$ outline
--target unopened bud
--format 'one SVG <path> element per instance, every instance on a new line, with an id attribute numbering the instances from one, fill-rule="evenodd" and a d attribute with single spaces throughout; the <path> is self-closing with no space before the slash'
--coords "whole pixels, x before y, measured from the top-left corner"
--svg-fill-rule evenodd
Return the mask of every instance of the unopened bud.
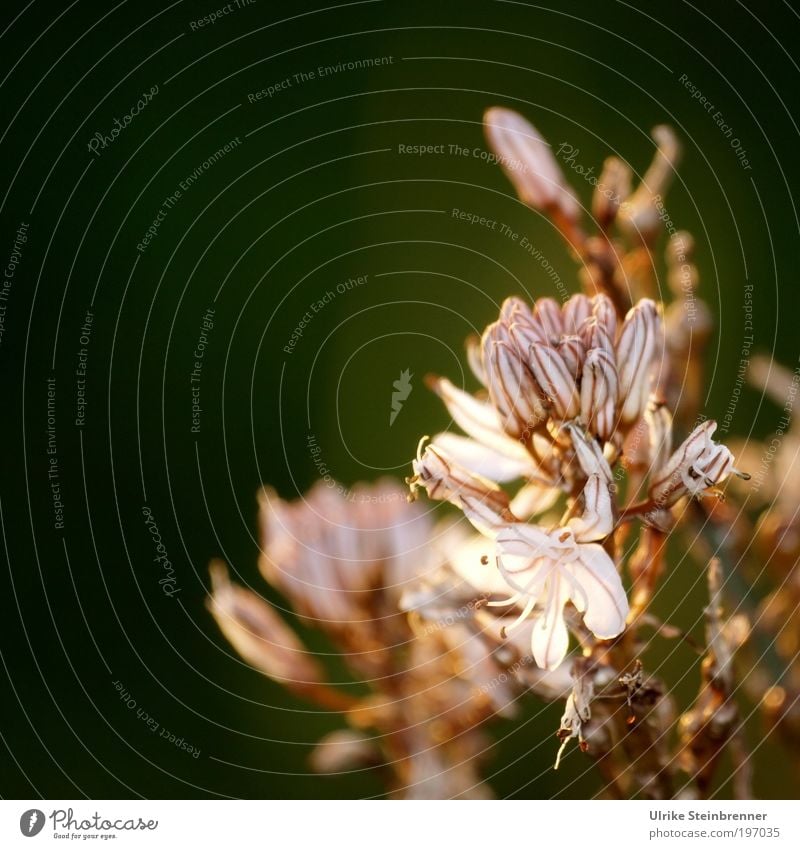
<path id="1" fill-rule="evenodd" d="M 634 423 L 644 412 L 651 388 L 653 373 L 662 344 L 662 322 L 655 303 L 649 299 L 643 299 L 629 311 L 620 332 L 616 348 L 616 358 L 619 376 L 619 392 L 622 405 L 620 413 L 622 422 L 628 424 Z"/>
<path id="2" fill-rule="evenodd" d="M 591 314 L 593 305 L 589 297 L 582 293 L 578 293 L 570 297 L 564 305 L 562 310 L 563 324 L 563 332 L 570 335 L 578 333 L 580 328 L 584 322 Z"/>
<path id="3" fill-rule="evenodd" d="M 553 412 L 559 419 L 568 420 L 576 417 L 580 410 L 580 401 L 575 381 L 571 375 L 568 367 L 561 355 L 555 349 L 539 344 L 533 344 L 530 349 L 530 364 L 537 381 L 553 404 Z"/>
<path id="4" fill-rule="evenodd" d="M 484 128 L 488 143 L 498 156 L 502 168 L 523 202 L 552 216 L 563 218 L 574 225 L 580 218 L 580 205 L 567 185 L 551 149 L 532 124 L 514 111 L 499 107 L 488 109 L 484 116 Z"/>
<path id="5" fill-rule="evenodd" d="M 542 390 L 538 385 L 531 370 L 523 358 L 523 353 L 514 343 L 503 338 L 508 336 L 508 332 L 501 323 L 497 322 L 487 328 L 482 341 L 482 361 L 486 376 L 486 383 L 492 402 L 500 414 L 504 429 L 510 435 L 516 438 L 545 420 L 547 416 Z"/>
<path id="6" fill-rule="evenodd" d="M 213 562 L 210 568 L 212 591 L 208 606 L 222 632 L 237 652 L 249 663 L 271 678 L 291 689 L 301 690 L 306 687 L 319 685 L 324 679 L 324 673 L 297 636 L 273 607 L 254 593 L 230 582 L 226 567 L 221 562 Z"/>
<path id="7" fill-rule="evenodd" d="M 616 366 L 612 357 L 608 352 L 599 347 L 588 352 L 583 368 L 581 387 L 581 416 L 589 433 L 594 433 L 605 441 L 609 441 L 616 427 L 616 409 L 618 397 L 618 378 Z"/>
<path id="8" fill-rule="evenodd" d="M 680 144 L 672 129 L 664 125 L 653 128 L 652 136 L 658 147 L 652 162 L 641 182 L 627 202 L 621 208 L 617 217 L 620 223 L 631 237 L 637 237 L 648 243 L 654 241 L 661 229 L 662 220 L 666 215 L 663 204 L 663 199 L 674 175 L 680 155 Z"/>

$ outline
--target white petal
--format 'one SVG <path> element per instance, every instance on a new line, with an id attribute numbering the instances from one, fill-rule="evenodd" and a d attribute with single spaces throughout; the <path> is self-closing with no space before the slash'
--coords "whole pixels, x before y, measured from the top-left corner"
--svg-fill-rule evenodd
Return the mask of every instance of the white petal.
<path id="1" fill-rule="evenodd" d="M 473 439 L 450 433 L 439 433 L 433 439 L 431 444 L 442 448 L 458 463 L 471 472 L 500 483 L 507 482 L 532 475 L 537 467 L 526 451 L 525 457 L 521 459 L 503 454 Z"/>
<path id="2" fill-rule="evenodd" d="M 475 335 L 468 337 L 465 344 L 468 363 L 473 373 L 482 385 L 486 386 L 486 376 L 482 361 L 481 354 L 480 338 Z"/>
<path id="3" fill-rule="evenodd" d="M 548 595 L 544 614 L 536 619 L 532 632 L 532 652 L 537 665 L 543 668 L 553 670 L 562 662 L 568 650 L 569 636 L 563 614 L 563 606 L 569 599 L 570 587 L 567 581 L 554 571 L 548 584 Z"/>
<path id="4" fill-rule="evenodd" d="M 624 630 L 625 622 L 629 609 L 627 598 L 620 577 L 612 560 L 599 544 L 580 545 L 580 559 L 566 567 L 582 591 L 577 593 L 573 587 L 571 598 L 576 607 L 584 613 L 584 623 L 598 638 L 605 639 L 616 637 Z"/>
<path id="5" fill-rule="evenodd" d="M 564 546 L 557 547 L 551 535 L 537 526 L 524 523 L 515 523 L 509 525 L 501 530 L 497 537 L 498 548 L 499 554 L 506 554 L 517 557 L 526 557 L 530 558 L 548 556 L 553 552 L 560 553 Z"/>
<path id="6" fill-rule="evenodd" d="M 450 381 L 444 378 L 440 378 L 434 381 L 432 387 L 442 399 L 454 421 L 470 436 L 501 454 L 524 462 L 529 456 L 524 446 L 509 436 L 503 431 L 497 411 L 490 404 L 481 401 L 454 386 Z"/>
<path id="7" fill-rule="evenodd" d="M 494 544 L 483 536 L 475 536 L 449 553 L 449 562 L 456 574 L 479 593 L 485 593 L 489 595 L 506 595 L 509 591 L 508 584 L 504 581 L 496 565 Z"/>
<path id="8" fill-rule="evenodd" d="M 569 520 L 568 524 L 572 529 L 578 542 L 591 542 L 603 539 L 611 533 L 614 524 L 610 494 L 606 483 L 597 475 L 591 475 L 588 479 L 583 491 L 584 511 L 582 515 Z"/>
<path id="9" fill-rule="evenodd" d="M 510 505 L 512 513 L 520 519 L 526 519 L 544 512 L 552 507 L 557 501 L 561 493 L 559 488 L 544 485 L 537 482 L 530 482 L 521 488 L 513 498 Z"/>

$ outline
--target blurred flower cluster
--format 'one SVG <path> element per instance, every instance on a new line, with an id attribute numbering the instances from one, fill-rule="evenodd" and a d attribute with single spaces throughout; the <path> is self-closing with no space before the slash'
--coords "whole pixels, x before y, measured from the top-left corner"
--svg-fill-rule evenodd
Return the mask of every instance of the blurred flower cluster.
<path id="1" fill-rule="evenodd" d="M 765 482 L 756 538 L 780 586 L 755 610 L 741 592 L 743 549 L 753 541 L 745 512 L 722 498 L 731 476 L 747 480 L 701 410 L 706 391 L 703 365 L 712 328 L 711 312 L 701 298 L 691 236 L 674 228 L 664 200 L 681 152 L 675 134 L 664 125 L 654 129 L 655 156 L 636 187 L 631 167 L 614 156 L 605 162 L 589 209 L 582 209 L 549 145 L 520 114 L 495 107 L 484 116 L 486 137 L 521 200 L 558 229 L 576 260 L 581 291 L 565 299 L 508 297 L 481 336 L 466 340 L 466 357 L 478 387 L 471 392 L 442 377 L 428 378 L 460 433 L 447 430 L 421 440 L 409 479 L 411 504 L 398 483 L 383 481 L 338 494 L 319 484 L 294 504 L 265 491 L 261 499 L 262 575 L 290 602 L 301 624 L 325 632 L 360 687 L 333 685 L 284 616 L 257 594 L 231 583 L 222 564 L 214 564 L 211 609 L 224 633 L 243 658 L 292 692 L 344 715 L 349 727 L 322 739 L 311 760 L 317 770 L 330 773 L 368 766 L 383 771 L 391 794 L 406 798 L 484 797 L 490 794 L 478 771 L 490 748 L 483 726 L 494 717 L 514 717 L 519 700 L 528 695 L 564 704 L 553 760 L 557 767 L 571 740 L 598 764 L 605 796 L 691 799 L 710 795 L 723 753 L 730 755 L 732 788 L 739 797 L 751 797 L 748 751 L 737 701 L 736 656 L 753 655 L 757 630 L 778 632 L 777 645 L 765 650 L 773 661 L 786 661 L 779 677 L 754 660 L 744 689 L 752 691 L 788 737 L 800 742 L 798 639 L 800 531 L 796 474 L 773 493 Z M 706 628 L 699 641 L 656 615 L 652 601 L 671 574 L 676 539 L 702 566 L 709 600 L 695 612 Z M 675 640 L 699 669 L 698 697 L 681 711 L 669 682 L 647 668 L 647 650 L 657 640 Z M 800 436 L 788 419 L 775 449 L 742 445 L 745 469 L 765 462 L 796 467 Z M 756 378 L 782 403 L 795 396 L 799 379 L 756 360 Z M 462 516 L 435 522 L 418 492 L 455 506 Z M 664 275 L 656 243 L 666 234 Z"/>
<path id="2" fill-rule="evenodd" d="M 210 609 L 227 639 L 245 660 L 298 696 L 345 715 L 349 730 L 333 732 L 320 742 L 311 757 L 312 767 L 323 774 L 370 768 L 383 772 L 391 794 L 404 798 L 484 798 L 490 793 L 476 769 L 489 745 L 480 725 L 494 715 L 513 717 L 521 680 L 549 699 L 564 695 L 570 684 L 566 674 L 559 677 L 523 668 L 524 643 L 502 639 L 497 628 L 486 627 L 482 609 L 491 593 L 474 586 L 465 570 L 480 554 L 461 527 L 451 522 L 436 524 L 420 506 L 407 503 L 407 491 L 397 483 L 385 480 L 345 492 L 320 482 L 303 499 L 288 503 L 269 491 L 261 492 L 260 515 L 263 538 L 261 573 L 290 602 L 301 624 L 325 632 L 356 680 L 345 687 L 327 681 L 325 670 L 278 609 L 258 594 L 232 582 L 223 563 L 213 563 Z"/>

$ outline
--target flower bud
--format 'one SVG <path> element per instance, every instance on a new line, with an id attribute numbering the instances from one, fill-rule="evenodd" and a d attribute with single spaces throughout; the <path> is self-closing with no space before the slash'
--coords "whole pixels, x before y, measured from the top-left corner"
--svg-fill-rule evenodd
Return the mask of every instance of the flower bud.
<path id="1" fill-rule="evenodd" d="M 482 343 L 483 363 L 487 379 L 486 383 L 491 399 L 501 418 L 504 430 L 515 438 L 537 426 L 547 418 L 547 410 L 544 404 L 543 394 L 526 362 L 524 362 L 520 350 L 514 343 L 502 340 L 508 333 L 498 321 L 486 329 Z"/>
<path id="2" fill-rule="evenodd" d="M 575 418 L 580 410 L 580 401 L 575 381 L 571 375 L 569 369 L 562 356 L 555 349 L 539 344 L 535 344 L 530 346 L 530 363 L 537 382 L 552 402 L 554 407 L 553 412 L 559 418 L 565 420 Z"/>
<path id="3" fill-rule="evenodd" d="M 556 349 L 563 359 L 571 376 L 577 380 L 581 373 L 586 355 L 586 347 L 581 337 L 577 335 L 572 335 L 568 336 L 563 336 L 556 347 Z"/>
<path id="4" fill-rule="evenodd" d="M 516 296 L 510 296 L 505 299 L 501 305 L 499 317 L 499 320 L 507 324 L 515 322 L 523 322 L 529 324 L 533 324 L 533 318 L 530 306 L 522 299 Z"/>
<path id="5" fill-rule="evenodd" d="M 569 298 L 562 308 L 563 326 L 563 332 L 569 334 L 577 334 L 581 326 L 584 322 L 592 313 L 592 303 L 588 296 L 582 293 L 578 293 Z"/>
<path id="6" fill-rule="evenodd" d="M 622 423 L 631 424 L 643 415 L 650 392 L 654 366 L 662 345 L 662 322 L 655 303 L 649 299 L 643 299 L 629 311 L 623 324 L 616 347 L 616 358 L 619 376 L 619 393 L 622 406 L 620 413 Z"/>
<path id="7" fill-rule="evenodd" d="M 565 331 L 561 309 L 558 304 L 553 298 L 544 297 L 537 300 L 533 312 L 533 320 L 541 329 L 545 342 L 554 345 Z"/>
<path id="8" fill-rule="evenodd" d="M 361 769 L 379 764 L 382 759 L 380 750 L 374 741 L 361 732 L 348 729 L 341 729 L 332 732 L 322 738 L 310 755 L 309 762 L 314 772 L 322 774 L 334 774 Z"/>
<path id="9" fill-rule="evenodd" d="M 629 236 L 641 239 L 648 243 L 654 241 L 660 230 L 663 211 L 663 197 L 670 184 L 680 157 L 680 145 L 673 131 L 668 126 L 660 125 L 653 129 L 652 136 L 657 145 L 657 150 L 650 166 L 633 194 L 620 209 L 618 219 Z"/>
<path id="10" fill-rule="evenodd" d="M 598 325 L 604 328 L 611 340 L 615 339 L 617 331 L 617 311 L 610 297 L 603 293 L 595 295 L 592 299 L 592 314 L 595 318 Z"/>
<path id="11" fill-rule="evenodd" d="M 580 330 L 580 335 L 587 350 L 596 349 L 602 349 L 613 358 L 615 353 L 613 337 L 605 324 L 598 320 L 597 316 L 591 316 L 585 321 Z"/>
<path id="12" fill-rule="evenodd" d="M 648 456 L 651 473 L 656 475 L 666 463 L 670 455 L 672 447 L 672 416 L 665 403 L 652 396 L 648 403 L 644 418 L 647 426 L 648 438 Z"/>
<path id="13" fill-rule="evenodd" d="M 292 689 L 301 690 L 305 687 L 319 685 L 324 679 L 324 673 L 296 635 L 272 606 L 254 593 L 232 583 L 223 564 L 215 561 L 210 568 L 212 591 L 208 606 L 222 632 L 239 654 L 249 663 L 274 680 Z"/>
<path id="14" fill-rule="evenodd" d="M 616 366 L 612 357 L 604 349 L 596 348 L 588 352 L 583 368 L 581 387 L 581 416 L 588 432 L 595 434 L 605 441 L 610 439 L 616 427 L 616 411 L 618 396 L 618 378 Z"/>
<path id="15" fill-rule="evenodd" d="M 602 172 L 594 192 L 592 203 L 592 212 L 601 229 L 606 230 L 614 221 L 620 207 L 628 198 L 631 188 L 632 169 L 618 157 L 610 157 L 605 160 Z"/>
<path id="16" fill-rule="evenodd" d="M 523 202 L 550 215 L 563 218 L 574 225 L 580 217 L 580 205 L 567 185 L 550 147 L 534 127 L 519 114 L 509 109 L 493 107 L 484 114 L 484 128 L 488 143 L 498 157 L 501 166 Z"/>

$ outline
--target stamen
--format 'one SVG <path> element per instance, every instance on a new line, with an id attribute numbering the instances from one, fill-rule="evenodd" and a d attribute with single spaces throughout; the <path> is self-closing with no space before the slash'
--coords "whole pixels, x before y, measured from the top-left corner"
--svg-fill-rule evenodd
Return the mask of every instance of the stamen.
<path id="1" fill-rule="evenodd" d="M 559 768 L 562 755 L 565 750 L 568 743 L 571 738 L 567 736 L 563 740 L 558 750 L 554 766 L 554 770 L 558 770 Z"/>
<path id="2" fill-rule="evenodd" d="M 531 598 L 527 603 L 521 614 L 518 617 L 511 625 L 502 627 L 501 631 L 504 637 L 510 632 L 514 630 L 527 619 L 529 615 L 535 606 L 536 600 L 535 598 Z"/>
<path id="3" fill-rule="evenodd" d="M 521 599 L 523 594 L 519 592 L 507 599 L 502 600 L 498 601 L 488 601 L 486 604 L 487 607 L 500 607 L 509 606 L 517 603 Z"/>

